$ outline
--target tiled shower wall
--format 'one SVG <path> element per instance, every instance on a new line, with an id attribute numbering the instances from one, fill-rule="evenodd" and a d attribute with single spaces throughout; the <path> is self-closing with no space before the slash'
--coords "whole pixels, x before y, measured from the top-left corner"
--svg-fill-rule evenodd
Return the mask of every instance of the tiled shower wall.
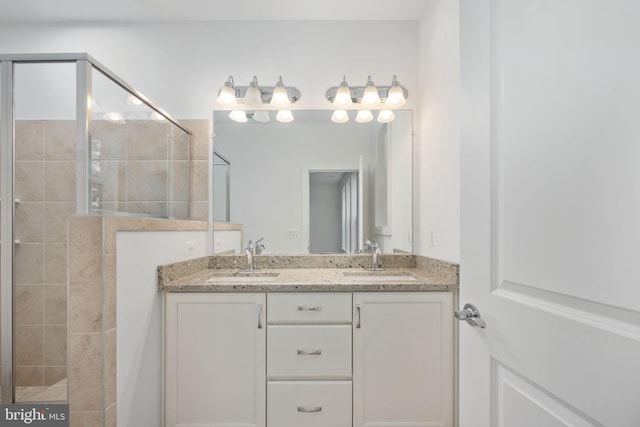
<path id="1" fill-rule="evenodd" d="M 51 385 L 67 376 L 67 217 L 75 211 L 76 152 L 75 121 L 39 121 L 16 121 L 15 170 L 15 237 L 18 242 L 15 247 L 15 352 L 15 380 L 17 386 L 34 386 Z"/>
<path id="2" fill-rule="evenodd" d="M 67 217 L 75 212 L 76 150 L 75 121 L 25 121 L 16 121 L 15 182 L 16 208 L 15 227 L 17 240 L 15 266 L 15 376 L 17 386 L 37 386 L 54 384 L 67 376 Z M 187 191 L 186 178 L 174 180 L 169 189 L 160 185 L 162 178 L 171 173 L 177 178 L 187 170 L 188 157 L 170 143 L 162 144 L 157 141 L 168 141 L 166 127 L 152 125 L 146 128 L 130 126 L 130 148 L 126 139 L 118 139 L 125 128 L 116 124 L 105 125 L 106 135 L 117 135 L 109 143 L 109 137 L 102 137 L 105 142 L 101 149 L 104 156 L 104 183 L 122 194 L 136 195 L 137 199 L 131 199 L 130 212 L 169 208 L 172 215 L 186 212 Z M 208 213 L 208 168 L 209 122 L 205 120 L 182 120 L 183 124 L 193 132 L 191 140 L 191 219 L 206 220 Z M 169 191 L 176 195 L 175 202 L 170 206 L 157 195 Z M 115 155 L 124 155 L 128 162 L 117 163 Z M 175 158 L 172 165 L 168 167 L 167 160 L 172 154 Z M 124 208 L 115 198 L 113 208 Z M 127 171 L 131 171 L 130 179 L 125 179 Z M 165 172 L 158 169 L 163 163 Z"/>

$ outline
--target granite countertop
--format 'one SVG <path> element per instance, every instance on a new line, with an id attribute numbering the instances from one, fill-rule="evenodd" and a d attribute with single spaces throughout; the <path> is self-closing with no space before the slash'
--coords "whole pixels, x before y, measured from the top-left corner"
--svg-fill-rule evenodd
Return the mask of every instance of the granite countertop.
<path id="1" fill-rule="evenodd" d="M 313 292 L 411 291 L 452 291 L 458 288 L 458 265 L 419 256 L 402 254 L 404 255 L 382 255 L 383 265 L 389 265 L 384 271 L 368 272 L 364 270 L 370 256 L 362 255 L 338 255 L 256 256 L 256 265 L 261 269 L 256 272 L 242 272 L 245 265 L 244 257 L 232 256 L 210 256 L 162 266 L 158 266 L 159 290 L 165 292 Z"/>

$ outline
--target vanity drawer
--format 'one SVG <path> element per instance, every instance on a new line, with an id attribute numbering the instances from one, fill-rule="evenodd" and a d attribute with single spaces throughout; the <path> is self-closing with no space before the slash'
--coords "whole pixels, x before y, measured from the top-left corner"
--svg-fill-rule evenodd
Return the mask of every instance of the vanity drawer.
<path id="1" fill-rule="evenodd" d="M 352 407 L 352 386 L 351 381 L 324 381 L 320 382 L 306 381 L 291 382 L 285 381 L 269 381 L 267 387 L 267 425 L 281 427 L 352 427 L 351 411 Z"/>
<path id="2" fill-rule="evenodd" d="M 352 315 L 352 306 L 351 293 L 281 293 L 275 294 L 269 293 L 267 296 L 268 305 L 267 318 L 268 323 L 296 324 L 319 323 L 351 323 Z"/>
<path id="3" fill-rule="evenodd" d="M 339 379 L 351 379 L 352 355 L 352 337 L 350 325 L 267 325 L 267 378 L 272 379 L 320 379 L 324 378 Z"/>

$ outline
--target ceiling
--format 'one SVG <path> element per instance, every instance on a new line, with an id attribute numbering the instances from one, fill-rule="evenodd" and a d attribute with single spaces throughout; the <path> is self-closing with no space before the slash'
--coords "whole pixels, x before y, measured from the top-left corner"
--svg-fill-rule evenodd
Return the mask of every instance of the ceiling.
<path id="1" fill-rule="evenodd" d="M 133 21 L 211 21 L 234 20 L 416 20 L 422 16 L 427 0 L 236 0 L 37 0 L 1 0 L 0 5 L 0 22 L 9 23 L 76 22 Z"/>

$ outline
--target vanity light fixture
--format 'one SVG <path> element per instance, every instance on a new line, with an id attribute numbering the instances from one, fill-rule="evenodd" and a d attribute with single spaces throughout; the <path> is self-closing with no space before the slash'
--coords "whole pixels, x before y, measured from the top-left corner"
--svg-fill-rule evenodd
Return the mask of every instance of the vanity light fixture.
<path id="1" fill-rule="evenodd" d="M 229 118 L 234 121 L 239 123 L 243 123 L 247 122 L 247 116 L 245 111 L 241 110 L 234 110 L 229 113 Z"/>
<path id="2" fill-rule="evenodd" d="M 276 116 L 276 120 L 283 123 L 288 123 L 293 121 L 294 117 L 291 111 L 292 110 L 279 110 Z"/>
<path id="3" fill-rule="evenodd" d="M 151 111 L 150 118 L 153 120 L 157 122 L 162 122 L 166 121 L 166 117 L 160 113 L 156 111 L 153 111 L 152 113 Z"/>
<path id="4" fill-rule="evenodd" d="M 106 120 L 113 123 L 120 124 L 126 123 L 123 114 L 119 112 L 105 112 L 103 116 L 104 120 Z"/>
<path id="5" fill-rule="evenodd" d="M 218 94 L 217 102 L 222 106 L 228 108 L 234 107 L 237 103 L 236 96 L 236 91 L 234 87 L 234 79 L 231 75 L 220 90 Z"/>
<path id="6" fill-rule="evenodd" d="M 368 108 L 372 108 L 376 107 L 381 103 L 379 93 L 377 88 L 371 79 L 371 76 L 368 76 L 367 83 L 362 96 L 361 105 Z"/>
<path id="7" fill-rule="evenodd" d="M 132 94 L 130 94 L 127 98 L 126 103 L 130 105 L 141 106 L 143 103 L 139 98 Z"/>
<path id="8" fill-rule="evenodd" d="M 358 123 L 366 123 L 372 120 L 373 116 L 371 110 L 381 110 L 378 116 L 378 122 L 385 123 L 392 121 L 395 117 L 391 109 L 399 107 L 405 104 L 408 96 L 407 90 L 400 85 L 395 75 L 390 86 L 376 87 L 372 80 L 371 76 L 368 76 L 366 85 L 357 87 L 349 87 L 344 76 L 340 86 L 329 88 L 326 92 L 326 97 L 332 104 L 336 110 L 332 116 L 332 121 L 342 123 L 348 120 L 348 116 L 345 110 L 354 109 L 359 109 L 356 119 Z"/>
<path id="9" fill-rule="evenodd" d="M 392 110 L 380 110 L 378 114 L 377 121 L 381 123 L 388 123 L 394 120 L 395 116 Z"/>
<path id="10" fill-rule="evenodd" d="M 336 123 L 345 123 L 349 121 L 349 117 L 347 111 L 343 110 L 335 110 L 332 115 L 331 120 Z"/>
<path id="11" fill-rule="evenodd" d="M 250 117 L 259 122 L 269 122 L 268 112 L 261 110 L 277 109 L 278 113 L 276 119 L 281 122 L 286 123 L 293 121 L 293 115 L 290 109 L 290 105 L 298 100 L 301 96 L 300 92 L 297 88 L 285 86 L 281 75 L 275 86 L 267 87 L 260 87 L 256 76 L 254 76 L 249 86 L 234 86 L 234 79 L 230 75 L 228 80 L 220 90 L 218 97 L 218 103 L 227 109 L 232 110 L 229 115 L 231 119 L 237 122 L 243 123 L 247 122 L 247 118 Z M 247 113 L 253 109 L 253 113 Z"/>
<path id="12" fill-rule="evenodd" d="M 290 106 L 291 102 L 288 95 L 287 90 L 284 85 L 282 80 L 282 76 L 279 76 L 279 80 L 276 85 L 273 91 L 270 103 L 273 106 L 277 108 L 286 108 Z"/>
<path id="13" fill-rule="evenodd" d="M 370 122 L 373 118 L 372 112 L 369 110 L 359 110 L 356 117 L 356 122 L 361 123 L 365 123 Z"/>

